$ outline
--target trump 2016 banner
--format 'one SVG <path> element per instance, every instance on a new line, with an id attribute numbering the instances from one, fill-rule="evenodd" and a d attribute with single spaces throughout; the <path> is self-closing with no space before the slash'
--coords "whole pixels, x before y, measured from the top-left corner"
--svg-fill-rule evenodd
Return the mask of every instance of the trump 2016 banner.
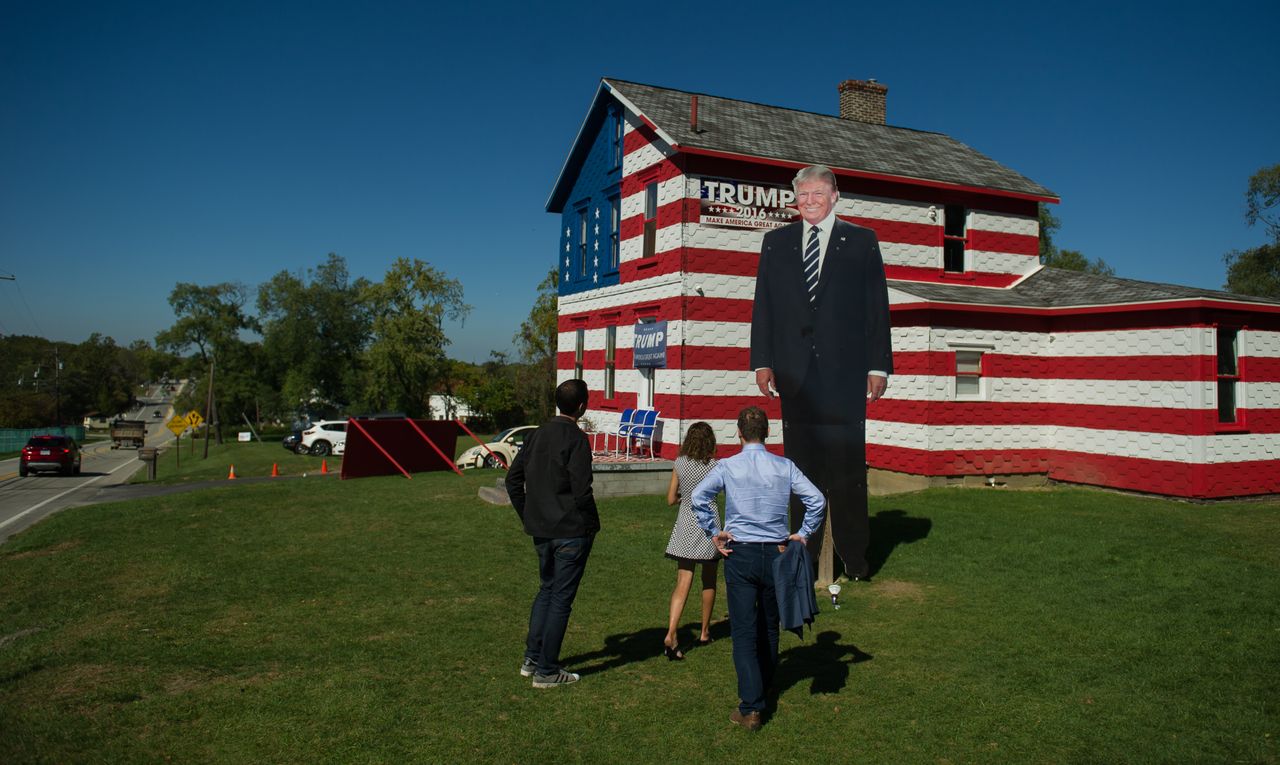
<path id="1" fill-rule="evenodd" d="M 651 367 L 652 368 L 666 368 L 667 332 L 667 320 L 650 323 L 638 324 L 634 327 L 633 355 L 635 368 Z"/>
<path id="2" fill-rule="evenodd" d="M 795 201 L 794 191 L 790 187 L 756 184 L 739 181 L 704 178 L 700 180 L 700 225 L 725 228 L 774 229 L 796 220 L 799 212 L 792 206 Z"/>

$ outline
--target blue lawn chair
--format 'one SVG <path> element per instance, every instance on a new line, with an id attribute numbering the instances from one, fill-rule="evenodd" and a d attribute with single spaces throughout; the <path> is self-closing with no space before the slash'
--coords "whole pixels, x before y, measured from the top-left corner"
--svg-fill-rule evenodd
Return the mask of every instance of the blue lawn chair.
<path id="1" fill-rule="evenodd" d="M 648 444 L 649 460 L 655 459 L 653 444 L 653 439 L 657 424 L 658 410 L 643 410 L 643 418 L 631 427 L 628 442 L 628 456 L 630 456 L 630 443 L 633 439 L 638 444 L 642 441 Z"/>
<path id="2" fill-rule="evenodd" d="M 612 433 L 618 438 L 614 452 L 615 455 L 621 452 L 622 439 L 627 438 L 630 434 L 632 426 L 637 423 L 636 415 L 637 410 L 633 408 L 628 408 L 623 411 L 620 417 L 618 428 Z M 605 450 L 608 454 L 608 446 L 606 438 Z"/>

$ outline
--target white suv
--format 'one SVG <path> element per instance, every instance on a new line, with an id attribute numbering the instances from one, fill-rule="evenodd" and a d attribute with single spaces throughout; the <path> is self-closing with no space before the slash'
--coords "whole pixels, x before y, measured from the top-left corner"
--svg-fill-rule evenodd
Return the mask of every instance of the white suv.
<path id="1" fill-rule="evenodd" d="M 341 455 L 345 450 L 345 446 L 347 423 L 345 419 L 334 421 L 319 421 L 312 424 L 310 428 L 303 431 L 298 449 L 299 453 L 308 453 L 314 456 Z"/>

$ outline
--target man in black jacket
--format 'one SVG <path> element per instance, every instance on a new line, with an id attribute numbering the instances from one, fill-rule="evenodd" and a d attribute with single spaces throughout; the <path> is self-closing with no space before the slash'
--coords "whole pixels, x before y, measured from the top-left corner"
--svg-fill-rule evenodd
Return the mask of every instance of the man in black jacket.
<path id="1" fill-rule="evenodd" d="M 559 654 L 574 600 L 585 569 L 595 535 L 601 526 L 592 490 L 591 450 L 589 441 L 576 422 L 587 410 L 588 392 L 586 384 L 578 378 L 560 383 L 554 396 L 560 414 L 543 424 L 528 438 L 510 466 L 505 485 L 511 501 L 533 543 L 538 556 L 541 585 L 532 605 L 524 658 L 520 671 L 522 676 L 532 676 L 533 688 L 552 688 L 577 682 L 580 675 L 564 670 L 559 664 Z"/>

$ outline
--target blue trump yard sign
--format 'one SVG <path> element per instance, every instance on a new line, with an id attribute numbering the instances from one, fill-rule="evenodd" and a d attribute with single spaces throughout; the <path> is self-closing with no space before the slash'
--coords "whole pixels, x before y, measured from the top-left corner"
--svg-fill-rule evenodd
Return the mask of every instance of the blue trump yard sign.
<path id="1" fill-rule="evenodd" d="M 635 332 L 633 346 L 634 367 L 639 368 L 647 367 L 656 368 L 665 368 L 666 364 L 667 332 L 667 320 L 658 322 L 638 324 L 634 327 Z"/>

